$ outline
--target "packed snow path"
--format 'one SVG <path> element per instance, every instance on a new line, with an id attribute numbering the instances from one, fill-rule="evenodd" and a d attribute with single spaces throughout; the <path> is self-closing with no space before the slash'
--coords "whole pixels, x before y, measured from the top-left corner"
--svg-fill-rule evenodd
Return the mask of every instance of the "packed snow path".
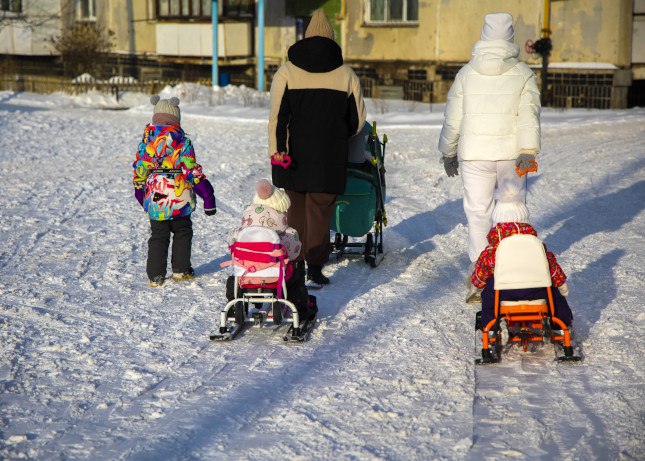
<path id="1" fill-rule="evenodd" d="M 27 104 L 9 93 L 1 93 L 0 119 L 4 128 L 0 143 L 3 194 L 0 266 L 0 459 L 343 459 L 350 460 L 511 459 L 643 459 L 645 455 L 643 327 L 645 160 L 645 111 L 544 111 L 540 173 L 530 177 L 528 203 L 534 225 L 568 275 L 582 364 L 556 364 L 550 345 L 531 353 L 510 352 L 498 366 L 474 367 L 479 353 L 473 326 L 475 309 L 464 304 L 467 230 L 461 205 L 461 178 L 446 178 L 435 148 L 442 119 L 440 112 L 369 115 L 391 139 L 386 151 L 388 227 L 384 230 L 385 261 L 374 270 L 360 260 L 332 260 L 325 270 L 333 284 L 317 292 L 321 319 L 307 344 L 284 344 L 277 332 L 248 330 L 227 344 L 207 340 L 224 300 L 225 271 L 218 264 L 227 258 L 227 237 L 252 194 L 255 180 L 267 175 L 265 111 L 230 106 L 183 108 L 183 126 L 194 139 L 197 157 L 216 188 L 219 214 L 207 218 L 200 207 L 194 216 L 193 264 L 198 275 L 194 281 L 153 289 L 146 287 L 145 264 L 149 223 L 131 193 L 131 162 L 151 107 L 122 112 L 57 107 L 53 104 Z"/>

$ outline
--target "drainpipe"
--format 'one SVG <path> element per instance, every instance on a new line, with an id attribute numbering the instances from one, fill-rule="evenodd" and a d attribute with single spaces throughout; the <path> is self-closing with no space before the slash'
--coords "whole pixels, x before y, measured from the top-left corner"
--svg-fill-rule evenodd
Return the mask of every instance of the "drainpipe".
<path id="1" fill-rule="evenodd" d="M 264 57 L 265 51 L 264 47 L 265 29 L 265 19 L 264 0 L 257 0 L 257 12 L 258 20 L 257 18 L 258 29 L 257 72 L 257 87 L 258 91 L 264 91 L 265 86 L 264 77 Z"/>
<path id="2" fill-rule="evenodd" d="M 542 64 L 541 87 L 541 94 L 543 99 L 546 97 L 547 93 L 548 65 L 551 46 L 550 36 L 551 32 L 550 27 L 550 14 L 551 0 L 544 0 L 543 24 L 541 38 L 546 39 L 545 42 L 549 44 L 549 48 L 542 53 Z"/>
<path id="3" fill-rule="evenodd" d="M 218 9 L 217 0 L 212 0 L 211 16 L 212 20 L 212 86 L 219 85 L 218 72 Z"/>

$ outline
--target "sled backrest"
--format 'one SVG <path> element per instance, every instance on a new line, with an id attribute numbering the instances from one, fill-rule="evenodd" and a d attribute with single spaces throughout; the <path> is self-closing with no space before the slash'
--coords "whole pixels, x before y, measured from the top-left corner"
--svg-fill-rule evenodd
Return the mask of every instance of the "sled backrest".
<path id="1" fill-rule="evenodd" d="M 551 286 L 551 279 L 549 265 L 543 243 L 535 235 L 517 234 L 505 238 L 501 241 L 495 253 L 494 286 L 495 290 L 547 287 Z"/>
<path id="2" fill-rule="evenodd" d="M 249 226 L 240 231 L 235 242 L 231 246 L 231 254 L 233 259 L 234 275 L 238 277 L 253 278 L 260 278 L 266 280 L 280 277 L 283 273 L 286 260 L 286 251 L 280 242 L 279 234 L 275 231 L 261 226 Z"/>

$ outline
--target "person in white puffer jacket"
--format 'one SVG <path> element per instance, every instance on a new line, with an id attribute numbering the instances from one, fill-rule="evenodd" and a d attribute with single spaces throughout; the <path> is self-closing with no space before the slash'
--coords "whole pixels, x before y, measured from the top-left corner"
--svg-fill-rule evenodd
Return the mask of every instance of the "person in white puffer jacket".
<path id="1" fill-rule="evenodd" d="M 493 13 L 485 16 L 480 40 L 474 44 L 471 61 L 460 69 L 448 94 L 444 121 L 438 146 L 446 172 L 451 177 L 457 175 L 460 165 L 464 191 L 463 204 L 468 223 L 469 234 L 468 255 L 473 264 L 487 244 L 486 235 L 492 224 L 492 213 L 494 206 L 494 192 L 501 179 L 509 177 L 516 179 L 524 200 L 526 192 L 525 180 L 515 173 L 516 167 L 526 171 L 540 150 L 540 95 L 535 74 L 525 63 L 518 61 L 519 49 L 514 42 L 513 17 L 507 13 Z M 472 292 L 466 297 L 472 301 Z"/>

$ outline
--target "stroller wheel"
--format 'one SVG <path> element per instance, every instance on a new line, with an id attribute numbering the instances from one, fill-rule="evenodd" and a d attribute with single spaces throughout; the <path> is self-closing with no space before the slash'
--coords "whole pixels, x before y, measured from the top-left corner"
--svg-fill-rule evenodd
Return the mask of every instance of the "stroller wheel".
<path id="1" fill-rule="evenodd" d="M 341 238 L 342 238 L 341 234 L 337 232 L 335 235 L 334 239 L 334 243 L 333 245 L 335 250 L 340 250 L 342 245 L 341 244 Z"/>
<path id="2" fill-rule="evenodd" d="M 370 263 L 371 259 L 372 259 L 373 243 L 373 237 L 371 233 L 368 233 L 367 235 L 364 252 L 364 259 L 366 263 Z"/>

